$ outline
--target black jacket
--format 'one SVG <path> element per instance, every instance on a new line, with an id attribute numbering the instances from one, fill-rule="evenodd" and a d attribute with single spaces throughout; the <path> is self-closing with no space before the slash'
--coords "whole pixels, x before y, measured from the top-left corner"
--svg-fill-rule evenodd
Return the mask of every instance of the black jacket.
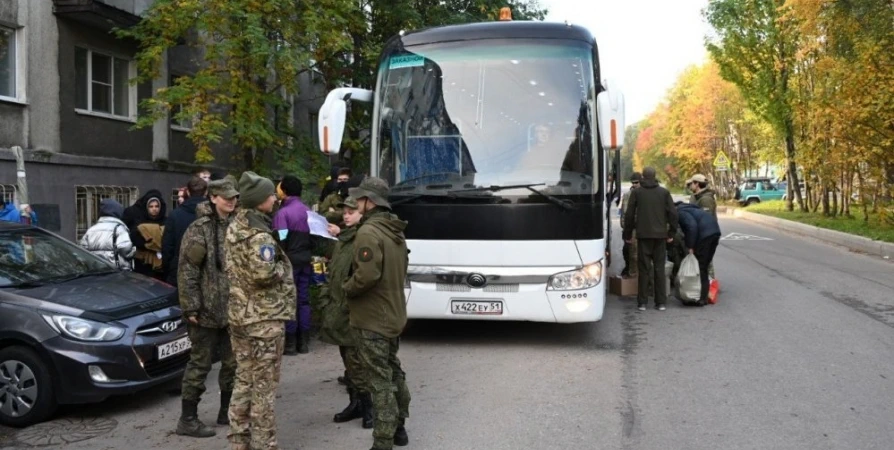
<path id="1" fill-rule="evenodd" d="M 628 203 L 625 207 L 623 234 L 624 240 L 630 240 L 635 229 L 637 239 L 666 239 L 674 236 L 677 228 L 677 212 L 671 194 L 653 179 L 643 179 L 639 188 L 631 190 Z"/>
<path id="2" fill-rule="evenodd" d="M 169 284 L 177 286 L 177 274 L 181 241 L 188 227 L 196 218 L 196 207 L 207 199 L 202 197 L 188 198 L 181 206 L 175 209 L 165 221 L 165 227 L 162 242 L 162 262 L 166 280 Z"/>
<path id="3" fill-rule="evenodd" d="M 690 204 L 678 203 L 677 206 L 679 221 L 679 225 L 685 237 L 685 245 L 687 249 L 694 249 L 698 242 L 714 237 L 720 236 L 721 232 L 718 221 L 709 213 L 694 205 Z"/>

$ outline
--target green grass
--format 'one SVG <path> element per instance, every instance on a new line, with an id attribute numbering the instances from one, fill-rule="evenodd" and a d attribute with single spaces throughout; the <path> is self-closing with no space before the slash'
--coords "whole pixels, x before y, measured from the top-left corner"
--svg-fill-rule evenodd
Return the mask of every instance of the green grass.
<path id="1" fill-rule="evenodd" d="M 795 211 L 790 212 L 785 210 L 785 203 L 781 201 L 769 201 L 751 205 L 743 210 L 798 222 L 819 227 L 861 236 L 877 240 L 894 243 L 894 226 L 883 224 L 879 214 L 870 213 L 868 222 L 862 221 L 862 209 L 857 205 L 851 205 L 851 211 L 854 217 L 824 217 L 821 212 L 811 213 L 802 212 L 795 207 Z"/>

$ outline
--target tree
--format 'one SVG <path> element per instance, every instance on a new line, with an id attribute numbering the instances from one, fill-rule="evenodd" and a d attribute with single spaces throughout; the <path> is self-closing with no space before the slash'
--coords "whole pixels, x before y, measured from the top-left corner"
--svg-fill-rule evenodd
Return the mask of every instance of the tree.
<path id="1" fill-rule="evenodd" d="M 152 97 L 143 101 L 138 127 L 150 126 L 176 108 L 178 118 L 193 120 L 193 127 L 188 136 L 197 147 L 196 162 L 209 162 L 215 158 L 211 146 L 226 137 L 242 149 L 245 168 L 254 168 L 260 165 L 266 151 L 287 146 L 294 133 L 287 121 L 290 97 L 296 93 L 299 75 L 313 66 L 313 53 L 335 53 L 349 45 L 344 31 L 351 8 L 351 0 L 316 0 L 312 2 L 296 0 L 157 0 L 147 11 L 143 20 L 133 28 L 119 31 L 119 35 L 135 39 L 141 47 L 136 57 L 139 82 L 157 79 L 166 51 L 180 45 L 193 47 L 202 60 L 196 73 L 179 77 L 172 86 L 157 90 Z"/>
<path id="2" fill-rule="evenodd" d="M 784 0 L 711 0 L 703 13 L 717 35 L 706 39 L 707 48 L 719 66 L 723 77 L 738 86 L 750 107 L 781 133 L 785 140 L 788 185 L 787 208 L 792 211 L 792 193 L 803 210 L 807 211 L 801 195 L 798 179 L 791 83 L 797 47 L 797 31 L 794 20 L 785 16 Z"/>

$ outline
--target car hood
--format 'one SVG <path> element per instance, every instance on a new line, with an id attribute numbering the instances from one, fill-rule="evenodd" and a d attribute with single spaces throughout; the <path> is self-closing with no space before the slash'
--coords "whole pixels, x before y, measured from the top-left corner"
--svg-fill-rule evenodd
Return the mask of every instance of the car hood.
<path id="1" fill-rule="evenodd" d="M 0 290 L 0 300 L 10 301 L 34 299 L 48 306 L 54 304 L 81 310 L 98 319 L 104 318 L 114 320 L 126 318 L 179 304 L 174 287 L 148 277 L 130 272 L 115 272 L 113 273 L 87 277 L 58 283 L 51 283 L 38 287 Z"/>

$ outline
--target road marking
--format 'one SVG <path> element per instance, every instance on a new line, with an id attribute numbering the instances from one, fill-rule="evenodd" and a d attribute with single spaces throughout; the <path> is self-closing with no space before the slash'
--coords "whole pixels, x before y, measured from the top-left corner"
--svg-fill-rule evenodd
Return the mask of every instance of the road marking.
<path id="1" fill-rule="evenodd" d="M 721 240 L 742 241 L 748 240 L 755 241 L 771 241 L 774 239 L 770 238 L 762 237 L 758 236 L 739 233 L 731 233 L 726 236 L 722 237 Z"/>

